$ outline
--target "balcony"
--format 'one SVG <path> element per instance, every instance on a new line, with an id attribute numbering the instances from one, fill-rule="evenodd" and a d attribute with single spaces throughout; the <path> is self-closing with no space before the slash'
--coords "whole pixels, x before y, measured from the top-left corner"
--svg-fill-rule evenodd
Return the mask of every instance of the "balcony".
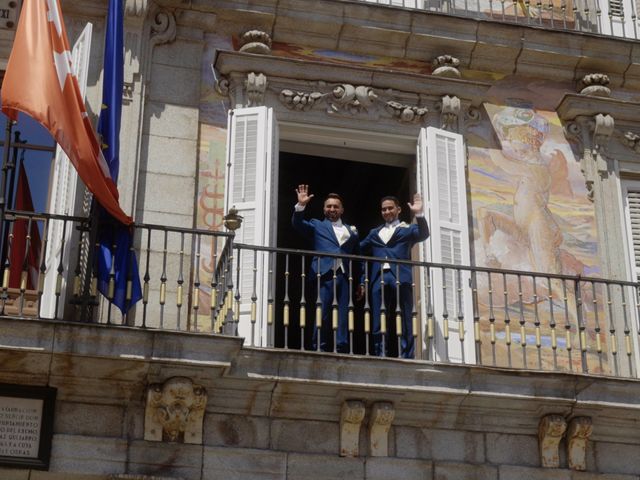
<path id="1" fill-rule="evenodd" d="M 355 0 L 361 2 L 422 11 L 435 12 L 449 15 L 482 20 L 488 20 L 558 30 L 588 33 L 632 39 L 638 39 L 637 15 L 634 2 L 615 1 L 603 2 L 595 0 L 419 0 Z"/>
<path id="2" fill-rule="evenodd" d="M 110 270 L 106 297 L 98 296 L 98 251 L 90 219 L 6 211 L 5 226 L 10 233 L 4 270 L 0 307 L 5 318 L 64 320 L 152 331 L 180 331 L 209 336 L 214 335 L 241 337 L 246 347 L 310 351 L 330 350 L 325 353 L 363 358 L 374 355 L 398 357 L 403 327 L 401 307 L 382 304 L 380 338 L 374 335 L 371 267 L 375 263 L 388 263 L 392 270 L 408 264 L 413 272 L 413 308 L 410 321 L 416 349 L 413 361 L 449 364 L 475 365 L 531 371 L 563 372 L 612 377 L 637 377 L 639 284 L 608 279 L 409 261 L 396 261 L 359 256 L 336 257 L 318 252 L 235 244 L 233 232 L 217 232 L 142 224 L 133 226 L 142 299 L 124 315 L 115 305 L 116 271 Z M 329 257 L 336 270 L 339 261 L 350 266 L 348 310 L 348 350 L 339 352 L 335 340 L 338 333 L 338 301 L 331 302 L 330 329 L 321 331 L 319 343 L 312 336 L 323 309 L 317 287 L 320 281 L 309 274 L 311 261 Z M 16 232 L 27 223 L 27 231 L 41 231 L 37 272 L 32 259 L 31 236 L 26 237 L 26 250 L 18 245 Z M 126 280 L 125 303 L 130 303 L 135 280 L 130 272 Z M 353 293 L 360 279 L 366 285 L 364 297 L 360 302 Z M 11 251 L 21 247 L 19 267 Z M 399 292 L 400 284 L 385 287 Z M 383 346 L 374 351 L 376 337 Z M 74 238 L 75 244 L 66 243 L 65 238 Z"/>

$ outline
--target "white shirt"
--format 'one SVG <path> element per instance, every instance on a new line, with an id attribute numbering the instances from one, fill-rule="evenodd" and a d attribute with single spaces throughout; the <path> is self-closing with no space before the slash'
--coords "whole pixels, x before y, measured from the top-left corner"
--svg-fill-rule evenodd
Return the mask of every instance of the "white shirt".
<path id="1" fill-rule="evenodd" d="M 384 227 L 383 226 L 379 232 L 379 236 L 386 245 L 393 235 L 397 227 L 401 222 L 397 219 L 392 222 L 386 223 Z"/>
<path id="2" fill-rule="evenodd" d="M 337 222 L 331 222 L 334 233 L 337 239 L 340 246 L 341 246 L 349 239 L 351 235 L 349 231 L 346 226 L 345 227 L 340 218 Z M 342 259 L 337 259 L 336 266 L 336 270 L 340 270 L 344 271 Z M 296 212 L 304 211 L 305 206 L 298 204 L 296 204 L 294 208 Z"/>

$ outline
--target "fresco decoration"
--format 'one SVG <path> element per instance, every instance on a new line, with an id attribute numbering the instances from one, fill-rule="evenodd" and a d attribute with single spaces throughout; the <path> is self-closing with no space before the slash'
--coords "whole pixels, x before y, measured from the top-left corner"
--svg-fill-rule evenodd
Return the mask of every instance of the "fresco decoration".
<path id="1" fill-rule="evenodd" d="M 314 48 L 295 45 L 277 42 L 273 42 L 271 55 L 275 56 L 344 65 L 356 65 L 364 67 L 377 68 L 427 75 L 431 74 L 432 67 L 430 62 L 379 56 L 351 53 L 319 48 Z"/>
<path id="2" fill-rule="evenodd" d="M 473 260 L 475 265 L 503 269 L 596 277 L 601 275 L 594 207 L 589 199 L 579 161 L 565 135 L 556 112 L 538 109 L 529 99 L 531 88 L 525 85 L 518 86 L 508 79 L 503 86 L 501 103 L 496 89 L 492 103 L 485 103 L 486 121 L 473 128 L 468 137 L 470 202 L 473 221 Z M 596 326 L 605 330 L 603 305 L 593 307 L 593 293 L 602 299 L 602 292 L 590 284 L 541 279 L 534 282 L 531 276 L 480 274 L 477 278 L 480 318 L 495 318 L 493 344 L 489 321 L 482 322 L 482 354 L 484 359 L 493 357 L 498 365 L 538 367 L 581 371 L 575 288 L 580 288 L 582 315 L 587 327 L 589 345 L 594 346 Z M 601 361 L 593 351 L 588 361 L 591 372 L 602 371 Z M 548 104 L 554 101 L 544 97 L 539 103 Z M 536 335 L 536 324 L 540 324 L 540 334 Z M 489 289 L 494 292 L 489 303 Z"/>

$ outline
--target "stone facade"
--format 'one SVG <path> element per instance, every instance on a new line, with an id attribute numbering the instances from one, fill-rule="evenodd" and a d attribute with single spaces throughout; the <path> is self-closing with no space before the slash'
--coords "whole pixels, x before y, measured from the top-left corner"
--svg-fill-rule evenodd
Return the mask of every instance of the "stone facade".
<path id="1" fill-rule="evenodd" d="M 76 324 L 71 314 L 61 322 L 0 318 L 0 383 L 55 386 L 58 390 L 50 471 L 0 468 L 1 480 L 230 479 L 479 479 L 640 480 L 640 384 L 637 379 L 617 379 L 597 374 L 554 373 L 431 361 L 368 358 L 247 347 L 241 339 L 218 335 Z M 203 137 L 209 126 L 223 137 L 229 108 L 271 106 L 282 127 L 281 141 L 365 149 L 372 141 L 384 153 L 413 156 L 420 129 L 429 125 L 464 135 L 473 148 L 479 137 L 478 125 L 490 126 L 492 117 L 482 108 L 493 100 L 500 80 L 552 82 L 561 95 L 551 108 L 574 151 L 592 207 L 600 274 L 612 278 L 629 279 L 630 267 L 620 196 L 620 179 L 640 175 L 640 58 L 638 42 L 470 19 L 353 1 L 316 0 L 126 0 L 126 55 L 120 187 L 122 207 L 140 222 L 189 228 L 202 226 L 207 161 Z M 62 0 L 62 7 L 72 36 L 90 19 L 95 25 L 87 103 L 98 112 L 105 0 Z M 283 44 L 361 57 L 385 57 L 388 64 L 299 58 L 282 54 Z M 178 246 L 172 238 L 166 262 L 171 270 L 194 263 L 190 244 Z M 162 242 L 151 245 L 151 278 L 161 277 Z M 0 62 L 6 62 L 12 34 L 4 32 L 0 44 Z M 159 306 L 149 304 L 149 326 L 158 327 Z M 423 63 L 430 72 L 402 70 L 402 63 Z M 637 353 L 619 368 L 632 375 Z M 220 111 L 206 112 L 207 102 L 221 105 Z M 177 287 L 169 287 L 167 295 L 176 295 Z M 157 281 L 150 294 L 160 294 Z M 616 338 L 623 352 L 623 334 Z"/>

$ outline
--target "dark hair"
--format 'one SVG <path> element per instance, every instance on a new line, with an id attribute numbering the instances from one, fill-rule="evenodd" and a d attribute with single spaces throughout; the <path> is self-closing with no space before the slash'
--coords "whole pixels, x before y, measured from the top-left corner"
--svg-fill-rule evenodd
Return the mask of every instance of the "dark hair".
<path id="1" fill-rule="evenodd" d="M 400 207 L 400 202 L 398 198 L 394 196 L 385 196 L 380 200 L 380 204 L 381 204 L 386 201 L 393 201 L 396 206 L 399 207 Z"/>
<path id="2" fill-rule="evenodd" d="M 326 197 L 324 201 L 325 202 L 330 199 L 335 199 L 339 200 L 342 206 L 344 206 L 344 202 L 342 198 L 339 194 L 335 193 L 329 193 Z"/>

